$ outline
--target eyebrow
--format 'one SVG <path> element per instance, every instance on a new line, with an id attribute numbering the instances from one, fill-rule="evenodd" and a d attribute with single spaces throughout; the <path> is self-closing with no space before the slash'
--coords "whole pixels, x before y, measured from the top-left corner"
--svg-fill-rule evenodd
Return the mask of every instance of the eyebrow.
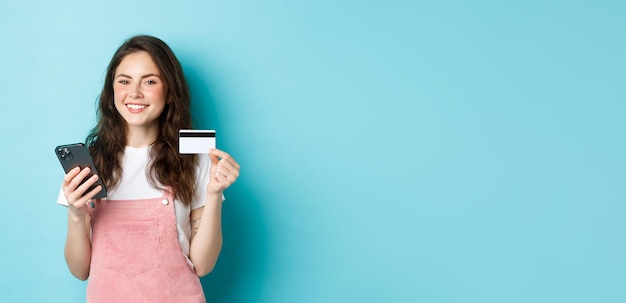
<path id="1" fill-rule="evenodd" d="M 142 79 L 154 76 L 155 77 L 161 78 L 161 76 L 157 74 L 147 74 L 142 76 L 141 75 L 141 80 Z M 123 77 L 132 79 L 132 77 L 128 75 L 124 74 L 119 74 L 114 78 L 116 79 L 120 77 Z"/>

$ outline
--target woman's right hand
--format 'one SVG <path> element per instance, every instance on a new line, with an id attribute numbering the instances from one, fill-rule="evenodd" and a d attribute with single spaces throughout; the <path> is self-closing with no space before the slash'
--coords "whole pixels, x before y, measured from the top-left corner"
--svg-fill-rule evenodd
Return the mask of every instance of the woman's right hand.
<path id="1" fill-rule="evenodd" d="M 87 203 L 101 190 L 101 185 L 97 186 L 89 192 L 86 191 L 97 182 L 99 176 L 95 175 L 92 176 L 82 184 L 81 183 L 84 178 L 88 176 L 91 168 L 87 167 L 81 170 L 78 166 L 68 172 L 65 176 L 63 182 L 62 189 L 67 200 L 69 212 L 74 218 L 72 219 L 79 220 L 84 219 L 88 213 L 88 207 Z"/>

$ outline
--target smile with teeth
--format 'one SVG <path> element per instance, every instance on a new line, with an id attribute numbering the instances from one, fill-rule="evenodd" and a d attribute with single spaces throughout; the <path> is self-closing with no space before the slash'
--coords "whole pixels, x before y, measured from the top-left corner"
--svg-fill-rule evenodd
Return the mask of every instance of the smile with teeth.
<path id="1" fill-rule="evenodd" d="M 136 110 L 142 110 L 146 108 L 147 106 L 148 105 L 132 104 L 126 104 L 126 105 L 129 109 Z"/>

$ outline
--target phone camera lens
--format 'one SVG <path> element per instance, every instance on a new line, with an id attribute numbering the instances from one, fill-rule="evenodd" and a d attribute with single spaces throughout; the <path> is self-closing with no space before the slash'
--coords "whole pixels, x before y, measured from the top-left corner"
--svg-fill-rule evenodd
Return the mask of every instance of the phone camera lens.
<path id="1" fill-rule="evenodd" d="M 72 153 L 71 152 L 68 148 L 62 147 L 63 148 L 58 148 L 56 151 L 60 159 L 65 161 L 73 159 Z"/>

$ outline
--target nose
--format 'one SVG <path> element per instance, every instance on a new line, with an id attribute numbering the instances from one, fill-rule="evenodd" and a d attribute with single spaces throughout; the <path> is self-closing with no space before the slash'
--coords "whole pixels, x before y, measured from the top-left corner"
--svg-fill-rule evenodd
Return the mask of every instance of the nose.
<path id="1" fill-rule="evenodd" d="M 133 99 L 137 99 L 143 97 L 143 95 L 141 91 L 140 84 L 137 84 L 133 86 L 129 95 L 129 97 Z"/>

